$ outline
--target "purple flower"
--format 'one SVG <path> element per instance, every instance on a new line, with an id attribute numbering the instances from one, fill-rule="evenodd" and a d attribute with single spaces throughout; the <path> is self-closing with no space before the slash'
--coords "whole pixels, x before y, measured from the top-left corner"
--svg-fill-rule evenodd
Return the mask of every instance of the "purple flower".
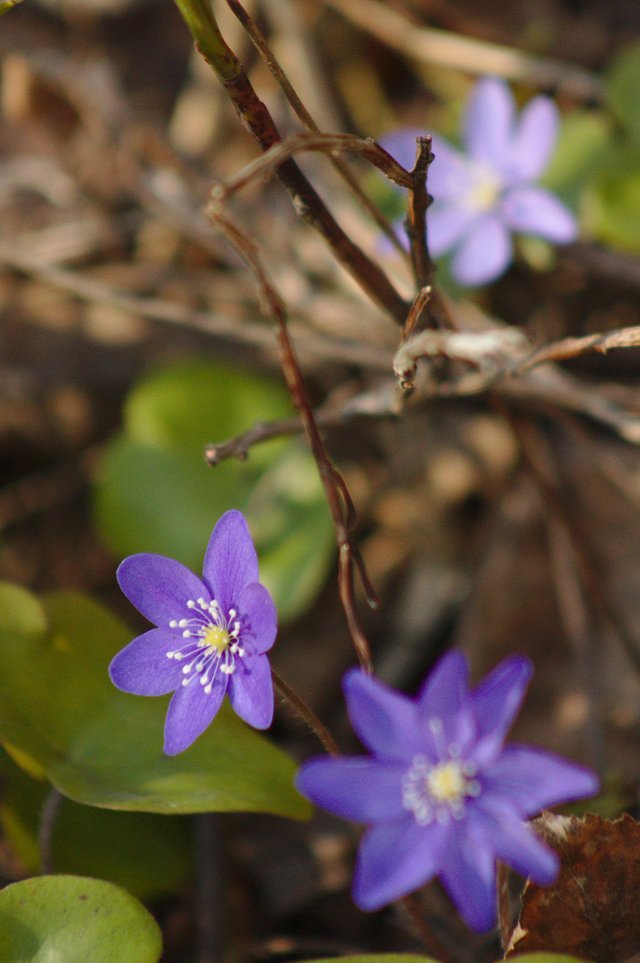
<path id="1" fill-rule="evenodd" d="M 429 170 L 428 189 L 435 199 L 428 213 L 429 252 L 435 257 L 452 252 L 451 273 L 463 285 L 478 285 L 490 282 L 503 273 L 512 259 L 511 232 L 540 236 L 554 243 L 567 243 L 575 239 L 577 231 L 576 219 L 551 192 L 535 185 L 547 166 L 557 140 L 558 112 L 554 102 L 544 96 L 534 97 L 517 118 L 513 97 L 508 86 L 496 78 L 485 78 L 477 83 L 468 102 L 462 130 L 463 153 L 456 150 L 446 141 L 434 135 L 432 146 L 435 159 Z M 415 161 L 416 137 L 424 131 L 406 129 L 382 137 L 379 142 L 406 167 L 412 168 Z"/>
<path id="2" fill-rule="evenodd" d="M 357 669 L 346 674 L 343 685 L 353 727 L 372 755 L 358 758 L 316 758 L 303 765 L 296 785 L 309 799 L 337 815 L 370 825 L 360 844 L 353 886 L 353 899 L 362 910 L 375 910 L 405 895 L 439 875 L 459 911 L 470 927 L 481 932 L 494 926 L 496 913 L 496 858 L 543 886 L 554 881 L 560 864 L 555 853 L 541 842 L 524 820 L 550 805 L 594 794 L 598 788 L 598 778 L 588 770 L 540 750 L 516 744 L 504 747 L 504 738 L 520 706 L 532 669 L 529 661 L 517 655 L 501 662 L 475 689 L 468 691 L 468 665 L 462 653 L 454 651 L 444 657 L 426 680 L 416 699 L 401 695 Z"/>
<path id="3" fill-rule="evenodd" d="M 127 557 L 118 568 L 117 577 L 122 591 L 143 615 L 157 627 L 136 638 L 113 658 L 109 671 L 112 682 L 123 691 L 138 695 L 154 696 L 174 692 L 166 717 L 164 750 L 172 756 L 188 748 L 213 720 L 227 692 L 235 712 L 255 729 L 266 729 L 273 717 L 273 689 L 269 662 L 265 653 L 272 647 L 277 631 L 277 612 L 267 589 L 259 583 L 257 555 L 243 515 L 238 511 L 227 511 L 213 529 L 204 558 L 202 580 L 177 561 L 155 554 L 140 554 Z"/>

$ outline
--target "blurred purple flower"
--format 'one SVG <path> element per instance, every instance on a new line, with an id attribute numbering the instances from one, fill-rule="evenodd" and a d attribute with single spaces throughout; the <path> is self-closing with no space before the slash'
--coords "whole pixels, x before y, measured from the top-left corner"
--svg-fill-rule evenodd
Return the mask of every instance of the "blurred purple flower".
<path id="1" fill-rule="evenodd" d="M 464 655 L 455 651 L 445 655 L 426 680 L 416 699 L 404 696 L 356 669 L 346 674 L 343 685 L 353 727 L 372 755 L 368 757 L 312 759 L 301 768 L 296 785 L 309 799 L 341 817 L 369 824 L 358 853 L 352 898 L 362 910 L 375 910 L 405 895 L 439 875 L 462 917 L 472 929 L 482 932 L 494 926 L 496 914 L 496 858 L 541 885 L 552 883 L 560 867 L 557 855 L 538 839 L 524 820 L 546 806 L 595 794 L 599 782 L 593 772 L 543 751 L 516 744 L 504 747 L 505 736 L 520 706 L 532 671 L 530 661 L 517 655 L 501 662 L 474 690 L 468 690 L 468 667 Z"/>
<path id="2" fill-rule="evenodd" d="M 265 653 L 272 647 L 277 631 L 277 612 L 267 589 L 258 582 L 258 560 L 244 517 L 239 511 L 228 511 L 218 521 L 209 541 L 204 560 L 202 580 L 177 561 L 155 554 L 140 554 L 127 557 L 118 568 L 117 577 L 122 591 L 143 615 L 157 626 L 135 639 L 114 657 L 109 668 L 111 680 L 119 689 L 132 694 L 151 696 L 174 692 L 166 717 L 164 750 L 172 756 L 188 748 L 213 720 L 227 692 L 235 712 L 255 729 L 266 729 L 273 717 L 273 689 L 269 662 Z"/>
<path id="3" fill-rule="evenodd" d="M 511 232 L 519 232 L 538 236 L 557 244 L 568 243 L 576 238 L 577 226 L 574 216 L 551 192 L 535 185 L 547 166 L 556 143 L 558 127 L 558 111 L 552 100 L 544 96 L 534 97 L 517 118 L 513 96 L 505 83 L 494 78 L 486 78 L 476 83 L 467 106 L 462 131 L 463 152 L 457 151 L 446 141 L 435 135 L 431 144 L 435 159 L 429 170 L 428 189 L 435 199 L 428 213 L 429 252 L 435 257 L 452 252 L 451 273 L 463 285 L 480 285 L 492 281 L 504 272 L 512 258 Z M 380 144 L 410 170 L 415 162 L 416 138 L 425 131 L 405 129 L 380 137 Z"/>

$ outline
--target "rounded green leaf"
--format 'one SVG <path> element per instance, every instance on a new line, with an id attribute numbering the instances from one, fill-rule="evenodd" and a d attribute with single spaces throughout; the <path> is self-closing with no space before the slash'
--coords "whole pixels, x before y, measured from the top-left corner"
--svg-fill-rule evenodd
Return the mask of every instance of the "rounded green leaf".
<path id="1" fill-rule="evenodd" d="M 192 831 L 188 817 L 169 817 L 154 814 L 119 812 L 82 805 L 63 797 L 60 801 L 50 846 L 51 861 L 56 872 L 101 878 L 122 886 L 138 898 L 151 899 L 180 891 L 192 873 Z M 4 787 L 0 799 L 0 823 L 4 836 L 29 872 L 35 875 L 41 871 L 40 852 L 38 836 L 43 806 L 51 790 L 50 783 L 31 779 L 0 749 L 0 770 Z"/>
<path id="2" fill-rule="evenodd" d="M 0 891 L 0 959 L 9 963 L 106 963 L 157 963 L 162 953 L 162 940 L 159 928 L 149 913 L 129 894 L 111 883 L 87 878 L 60 875 L 39 877 L 11 884 Z"/>
<path id="3" fill-rule="evenodd" d="M 513 956 L 509 956 L 509 960 L 511 960 L 515 963 L 584 963 L 586 962 L 569 955 L 552 953 L 544 953 L 536 952 Z"/>
<path id="4" fill-rule="evenodd" d="M 595 238 L 632 253 L 640 251 L 640 151 L 630 148 L 620 149 L 609 157 L 606 167 L 590 186 L 585 195 L 584 206 L 586 225 Z"/>
<path id="5" fill-rule="evenodd" d="M 336 963 L 336 959 L 340 963 L 385 963 L 386 960 L 389 963 L 436 963 L 438 962 L 430 957 L 393 953 L 395 954 L 369 954 L 353 956 L 327 958 L 309 961 L 309 963 Z"/>
<path id="6" fill-rule="evenodd" d="M 562 120 L 557 144 L 552 159 L 541 180 L 542 184 L 555 193 L 572 208 L 578 207 L 584 186 L 602 167 L 604 161 L 612 147 L 611 124 L 603 112 L 582 110 L 572 112 Z"/>
<path id="7" fill-rule="evenodd" d="M 324 582 L 336 551 L 333 528 L 313 459 L 301 441 L 273 440 L 253 447 L 246 462 L 230 459 L 213 468 L 204 464 L 203 449 L 208 442 L 226 440 L 248 429 L 254 423 L 292 415 L 287 393 L 275 382 L 209 363 L 191 361 L 148 376 L 134 388 L 125 405 L 125 427 L 107 448 L 95 485 L 95 513 L 102 536 L 117 557 L 147 551 L 168 555 L 199 571 L 209 536 L 217 519 L 230 508 L 238 508 L 247 515 L 261 561 L 261 579 L 273 594 L 282 623 L 303 612 Z"/>
<path id="8" fill-rule="evenodd" d="M 240 721 L 226 704 L 208 729 L 186 752 L 171 758 L 162 753 L 162 733 L 168 697 L 146 698 L 119 693 L 110 682 L 106 671 L 113 654 L 130 641 L 134 633 L 99 605 L 75 593 L 57 593 L 41 605 L 23 589 L 0 583 L 0 741 L 20 751 L 17 760 L 31 759 L 44 770 L 49 780 L 65 795 L 78 802 L 106 808 L 171 814 L 207 811 L 261 811 L 305 819 L 311 807 L 293 788 L 295 763 L 276 746 Z"/>
<path id="9" fill-rule="evenodd" d="M 605 80 L 605 94 L 607 102 L 619 120 L 625 127 L 629 135 L 640 145 L 640 99 L 637 94 L 640 89 L 640 42 L 634 42 L 615 57 L 611 64 Z"/>

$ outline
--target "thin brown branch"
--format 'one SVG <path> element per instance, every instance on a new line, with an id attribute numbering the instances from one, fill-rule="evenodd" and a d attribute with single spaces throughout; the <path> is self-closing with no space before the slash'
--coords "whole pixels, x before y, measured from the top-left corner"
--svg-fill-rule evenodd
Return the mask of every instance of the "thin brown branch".
<path id="1" fill-rule="evenodd" d="M 276 175 L 288 193 L 295 209 L 301 219 L 321 235 L 337 259 L 373 301 L 399 324 L 403 324 L 406 315 L 407 305 L 382 269 L 367 256 L 341 228 L 317 192 L 292 158 L 286 158 L 275 170 Z M 281 136 L 268 109 L 258 97 L 243 67 L 216 31 L 211 37 L 213 44 L 209 52 L 209 61 L 233 104 L 242 123 L 265 152 L 281 141 Z M 188 16 L 187 21 L 201 45 L 207 42 L 207 28 L 212 29 L 212 23 Z M 192 6 L 181 1 L 178 5 L 193 14 Z"/>
<path id="2" fill-rule="evenodd" d="M 413 271 L 416 283 L 419 288 L 429 287 L 434 279 L 435 267 L 429 255 L 427 240 L 427 229 L 426 214 L 432 200 L 427 190 L 427 180 L 428 170 L 433 158 L 431 151 L 431 136 L 417 138 L 416 163 L 411 173 L 413 182 L 409 192 L 409 204 L 405 227 L 409 238 Z"/>
<path id="3" fill-rule="evenodd" d="M 571 337 L 559 340 L 536 350 L 510 370 L 512 374 L 521 374 L 539 365 L 549 362 L 556 362 L 571 359 L 593 351 L 604 354 L 613 349 L 633 347 L 640 346 L 640 326 L 632 326 L 612 331 L 579 337 Z"/>
<path id="4" fill-rule="evenodd" d="M 341 151 L 360 154 L 394 183 L 408 190 L 413 187 L 413 179 L 411 173 L 405 170 L 386 150 L 370 138 L 361 138 L 355 135 L 335 133 L 309 133 L 299 132 L 290 135 L 266 150 L 263 155 L 246 165 L 241 171 L 224 181 L 214 185 L 211 190 L 211 195 L 215 203 L 223 201 L 229 196 L 260 177 L 269 176 L 296 154 L 307 151 L 316 151 L 331 155 Z"/>
<path id="5" fill-rule="evenodd" d="M 53 785 L 44 801 L 41 811 L 38 834 L 38 843 L 40 856 L 41 872 L 45 876 L 54 872 L 53 854 L 53 842 L 55 830 L 63 797 L 59 790 Z"/>
<path id="6" fill-rule="evenodd" d="M 371 659 L 368 641 L 360 623 L 353 592 L 354 546 L 352 542 L 350 512 L 344 498 L 344 481 L 339 487 L 336 481 L 338 474 L 327 454 L 307 397 L 303 379 L 288 331 L 286 306 L 273 285 L 263 265 L 256 245 L 225 216 L 220 208 L 210 204 L 207 213 L 216 228 L 220 230 L 249 266 L 257 282 L 263 314 L 273 325 L 278 345 L 282 373 L 294 405 L 298 411 L 320 476 L 334 526 L 339 555 L 339 590 L 358 660 L 366 671 L 371 671 Z"/>
<path id="7" fill-rule="evenodd" d="M 416 934 L 430 954 L 435 954 L 440 963 L 455 963 L 455 961 L 429 926 L 414 895 L 408 895 L 398 902 L 403 907 L 410 919 Z"/>
<path id="8" fill-rule="evenodd" d="M 311 709 L 304 701 L 272 667 L 272 677 L 277 691 L 288 705 L 308 726 L 312 730 L 327 753 L 334 756 L 340 755 L 340 750 L 332 735 Z"/>
<path id="9" fill-rule="evenodd" d="M 227 4 L 247 32 L 256 48 L 262 56 L 270 71 L 281 88 L 293 111 L 307 130 L 316 134 L 320 133 L 319 127 L 299 97 L 256 22 L 237 0 L 226 0 Z M 391 224 L 362 188 L 357 178 L 342 157 L 330 153 L 328 159 L 375 223 L 402 256 L 406 258 L 406 251 Z"/>
<path id="10" fill-rule="evenodd" d="M 55 288 L 62 290 L 86 302 L 104 304 L 149 320 L 199 330 L 208 334 L 227 338 L 235 342 L 257 346 L 267 351 L 273 350 L 273 334 L 266 325 L 245 320 L 240 325 L 236 318 L 217 313 L 194 310 L 184 305 L 162 299 L 129 294 L 79 272 L 43 262 L 22 250 L 21 246 L 0 240 L 0 264 L 30 276 L 38 277 Z M 389 367 L 389 353 L 385 350 L 324 337 L 304 330 L 301 340 L 301 352 L 306 356 L 361 366 L 380 371 L 387 371 Z"/>
<path id="11" fill-rule="evenodd" d="M 558 475 L 549 471 L 548 465 L 553 463 L 549 447 L 545 444 L 546 456 L 542 462 L 540 451 L 544 440 L 540 430 L 529 421 L 525 422 L 509 419 L 517 434 L 523 454 L 548 505 L 573 550 L 576 568 L 583 589 L 584 597 L 589 599 L 594 610 L 617 637 L 637 672 L 640 673 L 640 651 L 635 640 L 622 623 L 604 590 L 591 549 L 586 538 L 565 507 L 561 481 Z"/>

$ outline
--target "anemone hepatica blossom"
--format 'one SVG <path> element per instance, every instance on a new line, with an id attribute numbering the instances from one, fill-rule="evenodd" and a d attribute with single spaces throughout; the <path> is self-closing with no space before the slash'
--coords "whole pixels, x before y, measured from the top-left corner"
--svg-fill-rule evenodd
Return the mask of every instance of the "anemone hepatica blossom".
<path id="1" fill-rule="evenodd" d="M 177 561 L 155 554 L 137 554 L 124 559 L 116 574 L 123 593 L 155 627 L 135 639 L 113 658 L 109 671 L 112 682 L 124 692 L 150 696 L 173 693 L 166 718 L 164 750 L 172 756 L 188 748 L 211 723 L 227 692 L 235 712 L 254 728 L 266 729 L 273 717 L 273 689 L 269 662 L 265 653 L 272 647 L 277 631 L 276 609 L 266 588 L 258 582 L 258 559 L 243 514 L 230 510 L 221 517 L 211 535 L 205 555 L 202 580 Z"/>
<path id="2" fill-rule="evenodd" d="M 504 747 L 504 738 L 520 706 L 531 671 L 530 661 L 516 655 L 503 661 L 474 689 L 468 690 L 468 668 L 464 655 L 455 651 L 446 655 L 433 670 L 415 699 L 402 695 L 356 669 L 346 674 L 343 684 L 352 725 L 372 756 L 349 758 L 316 758 L 303 765 L 296 785 L 309 799 L 341 817 L 369 824 L 360 846 L 353 885 L 353 899 L 363 910 L 374 910 L 407 894 L 438 875 L 468 925 L 481 933 L 494 925 L 496 913 L 496 858 L 542 885 L 552 883 L 560 867 L 556 854 L 541 842 L 524 820 L 546 806 L 594 794 L 598 788 L 598 778 L 588 770 L 538 749 L 515 744 Z"/>
<path id="3" fill-rule="evenodd" d="M 450 272 L 464 285 L 484 285 L 502 274 L 512 259 L 511 232 L 518 232 L 538 236 L 555 243 L 568 243 L 576 238 L 577 226 L 574 217 L 552 193 L 535 184 L 547 167 L 557 140 L 558 112 L 552 100 L 544 96 L 534 97 L 517 118 L 513 97 L 508 86 L 495 78 L 485 78 L 477 83 L 468 102 L 462 130 L 463 151 L 456 150 L 442 138 L 433 135 L 432 148 L 435 159 L 429 170 L 428 187 L 434 201 L 428 212 L 428 233 L 430 253 L 435 257 L 453 252 Z M 380 137 L 380 143 L 407 168 L 415 163 L 416 137 L 424 131 L 406 129 Z"/>

